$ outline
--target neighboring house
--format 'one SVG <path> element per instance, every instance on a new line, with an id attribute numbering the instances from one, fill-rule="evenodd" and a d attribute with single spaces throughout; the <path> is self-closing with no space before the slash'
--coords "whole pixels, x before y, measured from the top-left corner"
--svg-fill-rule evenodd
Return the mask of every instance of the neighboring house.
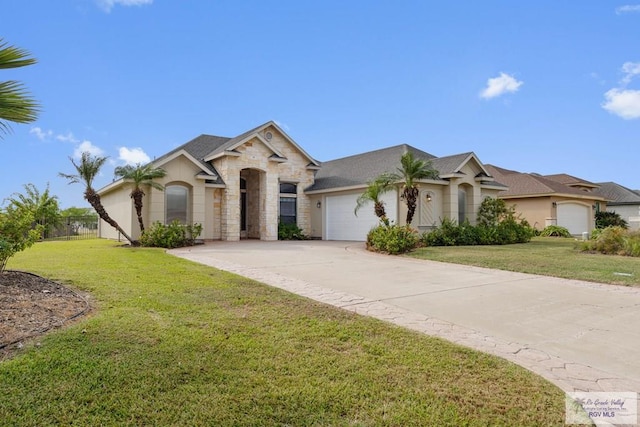
<path id="1" fill-rule="evenodd" d="M 498 181 L 509 187 L 498 196 L 510 204 L 515 205 L 516 211 L 522 215 L 534 228 L 540 230 L 550 225 L 557 225 L 567 228 L 572 235 L 580 235 L 585 232 L 590 233 L 595 227 L 595 212 L 606 209 L 607 198 L 596 192 L 598 185 L 567 174 L 543 175 L 531 173 L 523 173 L 486 164 L 487 171 Z"/>
<path id="2" fill-rule="evenodd" d="M 614 182 L 604 182 L 596 184 L 600 187 L 595 192 L 609 200 L 607 203 L 607 211 L 613 211 L 620 215 L 628 224 L 630 229 L 635 230 L 640 230 L 640 192 L 629 189 Z"/>
<path id="3" fill-rule="evenodd" d="M 430 160 L 440 175 L 438 179 L 421 181 L 418 207 L 412 225 L 420 229 L 427 229 L 438 225 L 443 217 L 462 222 L 466 217 L 474 224 L 478 207 L 486 196 L 495 196 L 507 187 L 495 181 L 473 152 L 439 158 L 407 145 L 402 145 L 322 163 L 313 159 L 275 123 L 271 121 L 233 138 L 202 135 L 154 160 L 152 164 L 167 170 L 167 176 L 155 181 L 165 186 L 165 191 L 145 187 L 143 217 L 147 226 L 154 222 L 169 223 L 175 219 L 185 223 L 200 223 L 204 227 L 200 239 L 237 240 L 245 238 L 277 240 L 278 222 L 297 224 L 309 237 L 331 240 L 365 240 L 367 232 L 378 223 L 371 207 L 364 206 L 355 216 L 356 199 L 365 189 L 368 182 L 384 172 L 395 172 L 400 165 L 400 156 L 410 149 L 416 157 Z M 130 196 L 131 184 L 119 179 L 98 191 L 107 212 L 134 238 L 141 236 Z M 407 209 L 395 189 L 384 196 L 389 220 L 403 224 Z M 100 237 L 119 238 L 118 232 L 101 221 Z"/>
<path id="4" fill-rule="evenodd" d="M 367 232 L 379 222 L 373 212 L 373 206 L 365 206 L 358 213 L 357 218 L 353 213 L 357 199 L 366 187 L 368 182 L 385 172 L 396 172 L 400 165 L 400 157 L 408 151 L 413 152 L 414 157 L 428 160 L 439 173 L 439 179 L 421 181 L 419 185 L 420 192 L 417 209 L 412 224 L 417 229 L 423 231 L 438 226 L 444 217 L 460 223 L 467 219 L 475 225 L 477 210 L 483 199 L 488 196 L 497 197 L 498 192 L 507 189 L 504 185 L 494 181 L 476 155 L 471 152 L 439 158 L 408 145 L 404 144 L 322 163 L 321 168 L 316 175 L 314 184 L 305 192 L 311 199 L 311 205 L 318 207 L 312 218 L 312 236 L 328 240 L 365 240 Z M 405 203 L 399 198 L 399 189 L 387 193 L 383 197 L 388 218 L 396 223 L 404 224 L 407 209 Z"/>

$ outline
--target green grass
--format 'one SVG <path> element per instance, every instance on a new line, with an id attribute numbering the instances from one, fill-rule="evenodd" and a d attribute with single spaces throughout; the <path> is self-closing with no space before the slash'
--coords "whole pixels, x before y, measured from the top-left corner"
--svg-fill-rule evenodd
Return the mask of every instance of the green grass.
<path id="1" fill-rule="evenodd" d="M 640 258 L 588 253 L 575 249 L 578 243 L 575 239 L 544 237 L 536 237 L 530 243 L 496 246 L 428 247 L 418 249 L 407 255 L 415 258 L 470 265 L 535 274 L 603 283 L 633 286 L 640 286 Z"/>
<path id="2" fill-rule="evenodd" d="M 545 380 L 505 360 L 315 302 L 225 272 L 172 257 L 157 249 L 124 248 L 103 240 L 39 243 L 10 260 L 9 268 L 27 270 L 90 293 L 95 310 L 90 317 L 53 332 L 26 346 L 17 356 L 0 364 L 0 419 L 3 425 L 32 426 L 61 425 L 208 425 L 258 426 L 281 425 L 310 426 L 488 426 L 564 425 L 564 393 Z"/>

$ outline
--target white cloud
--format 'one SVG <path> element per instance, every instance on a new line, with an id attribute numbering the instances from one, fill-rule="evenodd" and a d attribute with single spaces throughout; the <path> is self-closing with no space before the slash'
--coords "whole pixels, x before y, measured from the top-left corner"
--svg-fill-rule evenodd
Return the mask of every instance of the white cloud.
<path id="1" fill-rule="evenodd" d="M 66 142 L 77 143 L 81 141 L 77 140 L 71 132 L 69 132 L 65 135 L 60 134 L 56 135 L 55 139 L 62 142 Z"/>
<path id="2" fill-rule="evenodd" d="M 512 76 L 505 73 L 501 72 L 499 77 L 492 78 L 488 79 L 486 88 L 480 93 L 480 98 L 489 99 L 500 96 L 506 93 L 514 93 L 518 91 L 523 82 L 517 80 Z"/>
<path id="3" fill-rule="evenodd" d="M 622 85 L 626 85 L 631 82 L 632 79 L 640 74 L 640 63 L 627 62 L 622 65 L 622 71 L 626 74 L 621 81 Z"/>
<path id="4" fill-rule="evenodd" d="M 140 6 L 154 3 L 153 0 L 96 0 L 98 6 L 106 12 L 109 13 L 113 7 L 117 5 L 126 6 Z"/>
<path id="5" fill-rule="evenodd" d="M 46 140 L 53 135 L 53 131 L 50 130 L 46 131 L 43 130 L 39 127 L 33 127 L 29 132 L 30 134 L 34 134 L 36 137 L 42 141 Z"/>
<path id="6" fill-rule="evenodd" d="M 84 140 L 75 148 L 73 156 L 74 158 L 79 159 L 81 158 L 83 152 L 89 152 L 93 156 L 98 156 L 102 157 L 105 155 L 103 150 L 87 140 Z"/>
<path id="7" fill-rule="evenodd" d="M 611 113 L 628 120 L 640 118 L 640 90 L 631 90 L 614 88 L 605 93 L 606 102 L 602 103 L 603 108 Z"/>
<path id="8" fill-rule="evenodd" d="M 130 149 L 126 147 L 120 147 L 119 150 L 119 160 L 125 161 L 125 164 L 130 165 L 145 164 L 150 162 L 150 157 L 140 148 L 134 148 Z"/>
<path id="9" fill-rule="evenodd" d="M 626 87 L 635 77 L 640 76 L 640 63 L 626 62 L 621 68 L 624 74 L 623 78 L 620 81 L 620 87 L 611 89 L 604 94 L 605 100 L 601 107 L 609 112 L 627 120 L 640 119 L 640 90 L 627 89 Z"/>
<path id="10" fill-rule="evenodd" d="M 625 13 L 629 13 L 640 12 L 640 5 L 625 5 L 616 8 L 615 11 L 618 15 Z"/>

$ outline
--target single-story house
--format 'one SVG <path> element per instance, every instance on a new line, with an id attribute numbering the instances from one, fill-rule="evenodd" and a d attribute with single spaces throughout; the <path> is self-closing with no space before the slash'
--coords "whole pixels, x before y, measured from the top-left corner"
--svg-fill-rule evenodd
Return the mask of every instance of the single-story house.
<path id="1" fill-rule="evenodd" d="M 602 182 L 596 184 L 600 187 L 595 191 L 602 196 L 608 199 L 607 206 L 607 211 L 612 211 L 617 213 L 627 222 L 630 229 L 635 230 L 640 230 L 640 191 L 627 188 L 614 182 Z"/>
<path id="2" fill-rule="evenodd" d="M 590 233 L 595 227 L 595 211 L 606 210 L 607 198 L 596 192 L 598 185 L 590 182 L 567 174 L 541 175 L 533 173 L 523 173 L 486 164 L 486 169 L 498 181 L 508 186 L 507 190 L 499 194 L 499 198 L 515 206 L 516 211 L 535 228 L 540 230 L 550 225 L 557 225 L 567 228 L 572 235 L 578 236 L 585 232 Z"/>
<path id="3" fill-rule="evenodd" d="M 277 241 L 278 222 L 296 223 L 309 237 L 328 240 L 365 240 L 367 232 L 378 223 L 372 208 L 365 207 L 354 213 L 357 198 L 365 191 L 368 182 L 385 172 L 395 172 L 400 165 L 400 157 L 409 150 L 415 157 L 429 160 L 439 173 L 439 178 L 419 181 L 420 195 L 418 206 L 412 225 L 422 230 L 437 226 L 443 218 L 474 223 L 479 205 L 486 196 L 495 197 L 507 188 L 494 179 L 473 152 L 444 157 L 437 157 L 405 144 L 321 163 L 312 157 L 274 122 L 270 121 L 235 137 L 201 135 L 153 161 L 152 165 L 165 169 L 167 175 L 155 181 L 164 186 L 164 191 L 149 187 L 145 189 L 143 216 L 146 225 L 154 222 L 169 223 L 176 219 L 184 223 L 198 223 L 204 226 L 200 239 L 237 240 L 247 238 Z M 119 179 L 98 191 L 107 212 L 135 239 L 141 235 L 130 195 L 131 183 Z M 398 224 L 405 222 L 406 208 L 397 189 L 383 195 L 388 218 Z M 102 238 L 119 238 L 117 231 L 101 221 L 99 233 Z"/>

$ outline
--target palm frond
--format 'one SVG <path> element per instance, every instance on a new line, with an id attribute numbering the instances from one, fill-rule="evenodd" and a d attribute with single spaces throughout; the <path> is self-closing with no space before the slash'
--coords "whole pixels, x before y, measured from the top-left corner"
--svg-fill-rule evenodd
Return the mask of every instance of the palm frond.
<path id="1" fill-rule="evenodd" d="M 38 61 L 34 58 L 29 58 L 30 53 L 26 50 L 9 45 L 0 38 L 0 69 L 15 68 L 31 65 Z"/>

